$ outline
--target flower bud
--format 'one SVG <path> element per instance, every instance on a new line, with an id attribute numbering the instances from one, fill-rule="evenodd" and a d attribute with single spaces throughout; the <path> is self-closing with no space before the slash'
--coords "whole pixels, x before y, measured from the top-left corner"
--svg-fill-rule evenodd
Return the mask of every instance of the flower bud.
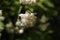
<path id="1" fill-rule="evenodd" d="M 19 32 L 21 34 L 25 31 L 22 29 L 20 29 Z"/>

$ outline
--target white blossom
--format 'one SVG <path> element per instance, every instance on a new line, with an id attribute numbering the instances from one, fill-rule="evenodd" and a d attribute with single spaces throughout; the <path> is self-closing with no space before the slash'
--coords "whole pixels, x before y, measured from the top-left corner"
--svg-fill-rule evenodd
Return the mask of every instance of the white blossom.
<path id="1" fill-rule="evenodd" d="M 22 27 L 23 28 L 19 28 L 17 25 L 15 28 L 15 33 L 22 34 L 24 32 L 24 28 Z"/>
<path id="2" fill-rule="evenodd" d="M 14 32 L 14 28 L 12 22 L 10 22 L 6 24 L 6 29 L 8 33 L 13 33 Z"/>
<path id="3" fill-rule="evenodd" d="M 20 26 L 24 26 L 23 22 L 22 24 L 21 22 Z"/>
<path id="4" fill-rule="evenodd" d="M 21 3 L 25 3 L 25 0 L 19 0 L 20 2 Z"/>
<path id="5" fill-rule="evenodd" d="M 27 13 L 23 14 L 19 14 L 19 17 L 21 17 L 21 23 L 25 24 L 23 25 L 26 26 L 33 26 L 35 21 L 36 21 L 36 15 L 35 17 L 34 13 L 25 12 Z"/>
<path id="6" fill-rule="evenodd" d="M 40 22 L 45 23 L 46 23 L 47 20 L 48 22 L 48 18 L 44 15 L 43 15 L 40 20 Z"/>
<path id="7" fill-rule="evenodd" d="M 7 28 L 12 27 L 13 23 L 12 25 L 12 22 L 10 22 L 6 24 L 6 27 L 9 27 Z"/>
<path id="8" fill-rule="evenodd" d="M 36 3 L 36 0 L 20 0 L 20 3 L 23 4 L 31 4 Z"/>
<path id="9" fill-rule="evenodd" d="M 0 20 L 3 21 L 5 19 L 2 15 L 2 10 L 0 10 Z"/>
<path id="10" fill-rule="evenodd" d="M 39 26 L 42 31 L 45 31 L 49 25 L 49 23 L 44 23 L 46 24 L 40 24 Z"/>
<path id="11" fill-rule="evenodd" d="M 16 26 L 19 26 L 21 23 L 19 19 L 17 19 Z"/>
<path id="12" fill-rule="evenodd" d="M 24 31 L 24 29 L 20 29 L 19 32 L 21 35 Z"/>
<path id="13" fill-rule="evenodd" d="M 21 21 L 18 19 L 16 23 L 16 26 L 20 26 L 18 27 L 23 26 L 24 26 L 23 22 L 22 24 Z"/>
<path id="14" fill-rule="evenodd" d="M 27 4 L 30 0 L 20 0 L 20 3 L 23 4 Z"/>

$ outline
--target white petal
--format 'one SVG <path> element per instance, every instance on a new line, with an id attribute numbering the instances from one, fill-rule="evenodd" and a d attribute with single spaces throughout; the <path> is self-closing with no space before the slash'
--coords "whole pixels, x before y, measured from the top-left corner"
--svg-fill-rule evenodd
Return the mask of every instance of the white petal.
<path id="1" fill-rule="evenodd" d="M 21 34 L 25 31 L 22 29 L 20 29 L 19 32 Z"/>
<path id="2" fill-rule="evenodd" d="M 43 15 L 40 20 L 43 24 L 44 23 L 49 19 L 44 15 Z"/>
<path id="3" fill-rule="evenodd" d="M 25 14 L 19 14 L 19 16 L 23 16 Z"/>
<path id="4" fill-rule="evenodd" d="M 10 22 L 7 24 L 6 23 L 6 28 L 10 28 L 14 25 Z"/>
<path id="5" fill-rule="evenodd" d="M 19 18 L 16 23 L 16 26 L 19 26 L 21 22 L 20 23 Z"/>

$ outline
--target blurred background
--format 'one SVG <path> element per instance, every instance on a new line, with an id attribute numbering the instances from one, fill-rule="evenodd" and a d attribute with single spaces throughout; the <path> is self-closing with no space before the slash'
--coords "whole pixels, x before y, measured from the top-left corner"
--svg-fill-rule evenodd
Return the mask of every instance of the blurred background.
<path id="1" fill-rule="evenodd" d="M 60 40 L 60 0 L 0 0 L 0 40 Z M 29 21 L 26 21 L 27 20 Z"/>

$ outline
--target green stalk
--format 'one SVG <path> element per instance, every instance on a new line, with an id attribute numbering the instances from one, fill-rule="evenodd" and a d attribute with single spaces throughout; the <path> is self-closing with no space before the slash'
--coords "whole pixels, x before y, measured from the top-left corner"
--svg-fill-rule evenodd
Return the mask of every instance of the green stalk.
<path id="1" fill-rule="evenodd" d="M 22 6 L 20 6 L 18 13 L 19 14 L 21 12 L 22 8 Z"/>

